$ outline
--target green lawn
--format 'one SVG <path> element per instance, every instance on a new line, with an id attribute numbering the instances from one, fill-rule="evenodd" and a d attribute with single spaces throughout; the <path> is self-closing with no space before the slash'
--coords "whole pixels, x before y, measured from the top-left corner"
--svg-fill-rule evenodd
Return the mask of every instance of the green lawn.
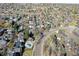
<path id="1" fill-rule="evenodd" d="M 26 56 L 32 56 L 32 51 L 34 50 L 30 49 L 25 49 L 25 51 L 23 55 Z"/>

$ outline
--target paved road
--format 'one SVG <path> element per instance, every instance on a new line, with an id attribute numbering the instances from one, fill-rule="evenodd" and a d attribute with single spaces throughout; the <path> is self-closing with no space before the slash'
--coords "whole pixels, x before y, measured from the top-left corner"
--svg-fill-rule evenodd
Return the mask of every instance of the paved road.
<path id="1" fill-rule="evenodd" d="M 52 33 L 56 31 L 56 29 L 52 29 L 48 32 L 47 32 L 45 36 L 41 39 L 40 38 L 40 42 L 35 44 L 34 46 L 33 53 L 34 56 L 43 56 L 43 49 L 44 41 L 46 41 L 46 40 Z"/>
<path id="2" fill-rule="evenodd" d="M 52 29 L 48 32 L 46 34 L 40 41 L 37 45 L 37 42 L 34 46 L 33 53 L 34 56 L 43 56 L 43 45 L 46 43 L 44 43 L 49 36 L 50 38 L 50 34 L 51 35 L 56 31 L 62 28 L 60 28 L 59 26 L 59 28 L 53 29 Z M 73 37 L 71 36 L 75 37 L 76 36 L 72 33 L 68 33 L 68 36 Z M 67 29 L 69 28 L 70 29 L 69 27 L 62 27 L 64 29 L 68 28 Z"/>

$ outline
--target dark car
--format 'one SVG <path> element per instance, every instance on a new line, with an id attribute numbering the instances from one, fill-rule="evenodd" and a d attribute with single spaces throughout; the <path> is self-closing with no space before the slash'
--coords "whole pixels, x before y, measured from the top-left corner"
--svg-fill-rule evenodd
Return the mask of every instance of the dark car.
<path id="1" fill-rule="evenodd" d="M 3 35 L 6 30 L 7 32 L 7 29 L 0 29 L 0 36 L 2 36 Z"/>

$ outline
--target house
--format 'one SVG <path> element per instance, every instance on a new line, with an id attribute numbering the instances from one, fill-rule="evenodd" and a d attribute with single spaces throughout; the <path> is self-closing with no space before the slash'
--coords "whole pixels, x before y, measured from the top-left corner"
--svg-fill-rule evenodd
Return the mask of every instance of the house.
<path id="1" fill-rule="evenodd" d="M 5 20 L 1 20 L 0 18 L 0 27 L 4 27 Z"/>

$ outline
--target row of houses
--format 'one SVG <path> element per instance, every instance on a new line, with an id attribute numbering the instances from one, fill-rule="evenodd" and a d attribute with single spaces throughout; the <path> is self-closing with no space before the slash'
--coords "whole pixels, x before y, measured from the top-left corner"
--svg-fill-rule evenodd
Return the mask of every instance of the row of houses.
<path id="1" fill-rule="evenodd" d="M 1 52 L 0 55 L 14 55 L 15 57 L 16 55 L 21 55 L 22 52 L 22 49 L 24 46 L 23 45 L 24 44 L 24 33 L 23 33 L 23 24 L 22 24 L 22 18 L 20 17 L 19 18 L 12 17 L 12 18 L 10 17 L 10 19 L 9 20 L 7 20 L 9 24 L 10 23 L 12 27 L 11 28 L 6 28 L 6 29 L 2 28 L 0 29 L 0 49 L 2 49 L 2 50 L 0 50 L 0 51 L 5 50 L 5 47 L 7 51 L 6 51 L 6 54 L 5 54 L 5 51 L 3 51 L 3 53 Z M 8 47 L 8 44 L 10 42 L 13 43 L 13 47 L 11 48 Z M 10 54 L 9 51 L 11 51 Z M 11 52 L 14 54 L 11 54 Z M 17 30 L 15 31 L 15 30 Z M 13 53 L 14 52 L 14 53 Z"/>

